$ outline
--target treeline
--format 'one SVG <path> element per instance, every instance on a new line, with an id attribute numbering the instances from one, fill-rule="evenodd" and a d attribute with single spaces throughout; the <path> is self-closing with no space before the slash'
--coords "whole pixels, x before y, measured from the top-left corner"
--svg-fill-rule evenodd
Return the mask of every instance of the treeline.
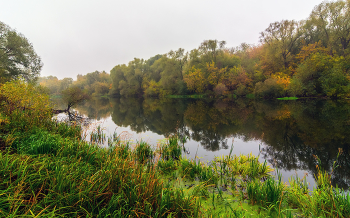
<path id="1" fill-rule="evenodd" d="M 110 93 L 114 95 L 131 96 L 137 95 L 156 96 L 192 94 L 205 93 L 209 95 L 231 95 L 244 96 L 248 94 L 254 94 L 259 97 L 268 98 L 286 96 L 325 96 L 333 98 L 348 97 L 349 93 L 349 78 L 350 60 L 349 56 L 350 30 L 350 0 L 344 1 L 324 2 L 314 8 L 308 19 L 300 21 L 284 20 L 270 24 L 268 28 L 260 34 L 260 45 L 241 44 L 238 48 L 226 48 L 224 41 L 211 40 L 205 41 L 197 48 L 185 53 L 183 49 L 172 51 L 164 55 L 157 55 L 147 60 L 135 59 L 127 65 L 117 65 L 111 70 L 112 86 Z"/>
<path id="2" fill-rule="evenodd" d="M 104 72 L 94 72 L 84 76 L 79 75 L 76 82 L 71 82 L 71 85 L 76 85 L 85 90 L 88 94 L 120 96 L 156 96 L 205 94 L 209 96 L 225 96 L 229 97 L 253 95 L 257 97 L 270 98 L 290 96 L 340 98 L 349 97 L 350 89 L 350 45 L 350 0 L 331 2 L 324 2 L 316 6 L 306 20 L 299 21 L 287 20 L 271 23 L 260 35 L 260 45 L 251 45 L 244 43 L 235 48 L 225 48 L 225 41 L 211 40 L 204 41 L 199 47 L 188 52 L 181 48 L 163 55 L 157 55 L 147 60 L 136 58 L 127 64 L 117 65 L 110 71 L 110 75 Z M 64 79 L 59 84 L 57 78 L 51 78 L 41 82 L 42 85 L 52 84 L 58 88 L 50 88 L 52 94 L 63 88 L 68 80 Z"/>
<path id="3" fill-rule="evenodd" d="M 76 87 L 80 88 L 86 94 L 94 96 L 99 96 L 108 95 L 111 85 L 111 79 L 109 74 L 103 71 L 104 72 L 94 71 L 96 72 L 89 73 L 85 75 L 78 75 L 76 82 L 71 78 L 65 78 L 61 80 L 54 76 L 42 77 L 38 78 L 38 82 L 41 86 L 46 87 L 47 93 L 51 95 L 59 95 L 63 93 L 61 92 L 68 89 L 66 88 Z"/>

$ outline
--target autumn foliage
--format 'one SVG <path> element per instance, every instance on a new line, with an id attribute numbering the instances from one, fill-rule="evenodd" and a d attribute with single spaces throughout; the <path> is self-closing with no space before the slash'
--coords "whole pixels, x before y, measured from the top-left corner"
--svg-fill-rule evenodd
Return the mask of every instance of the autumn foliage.
<path id="1" fill-rule="evenodd" d="M 16 125 L 16 122 L 24 123 L 26 124 L 20 128 L 30 129 L 33 126 L 41 126 L 51 119 L 52 115 L 52 107 L 51 102 L 48 95 L 42 93 L 41 87 L 35 86 L 26 82 L 23 80 L 17 80 L 15 81 L 7 82 L 0 86 L 1 111 L 3 117 L 6 117 L 7 120 L 14 125 Z"/>
<path id="2" fill-rule="evenodd" d="M 136 58 L 128 63 L 115 66 L 109 73 L 95 71 L 86 75 L 78 75 L 77 80 L 73 81 L 66 78 L 62 80 L 55 78 L 42 78 L 39 83 L 50 88 L 50 93 L 58 94 L 67 86 L 74 85 L 80 87 L 86 94 L 93 95 L 163 97 L 169 95 L 182 95 L 205 94 L 209 96 L 244 96 L 248 94 L 263 98 L 270 98 L 287 96 L 343 98 L 348 97 L 350 60 L 350 28 L 348 24 L 350 19 L 350 1 L 339 0 L 334 2 L 323 2 L 314 8 L 307 19 L 301 21 L 289 20 L 284 20 L 273 22 L 260 34 L 260 43 L 256 45 L 244 43 L 234 48 L 228 48 L 225 41 L 211 40 L 205 40 L 198 47 L 187 52 L 182 48 L 152 57 L 147 60 Z"/>

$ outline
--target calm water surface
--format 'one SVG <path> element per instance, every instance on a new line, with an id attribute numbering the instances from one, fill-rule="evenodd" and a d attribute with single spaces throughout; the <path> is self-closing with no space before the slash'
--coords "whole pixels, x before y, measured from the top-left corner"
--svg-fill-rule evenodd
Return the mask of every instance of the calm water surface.
<path id="1" fill-rule="evenodd" d="M 306 176 L 311 190 L 315 185 L 314 176 L 317 172 L 316 165 L 318 164 L 331 173 L 333 164 L 336 160 L 339 149 L 343 151 L 337 162 L 338 167 L 332 171 L 332 182 L 345 189 L 349 189 L 350 181 L 350 152 L 349 148 L 350 136 L 350 101 L 310 100 L 286 101 L 276 101 L 239 99 L 234 101 L 219 100 L 169 99 L 103 98 L 105 99 L 93 99 L 75 108 L 80 113 L 91 118 L 104 128 L 108 136 L 115 132 L 124 137 L 136 141 L 144 140 L 155 146 L 164 138 L 175 133 L 186 139 L 183 154 L 189 158 L 200 158 L 203 162 L 210 161 L 216 156 L 227 155 L 233 145 L 233 154 L 249 154 L 260 155 L 260 161 L 266 161 L 272 166 L 279 169 L 283 176 L 283 181 L 288 181 L 289 177 L 296 174 L 300 177 Z M 316 160 L 315 156 L 319 157 L 320 163 Z"/>

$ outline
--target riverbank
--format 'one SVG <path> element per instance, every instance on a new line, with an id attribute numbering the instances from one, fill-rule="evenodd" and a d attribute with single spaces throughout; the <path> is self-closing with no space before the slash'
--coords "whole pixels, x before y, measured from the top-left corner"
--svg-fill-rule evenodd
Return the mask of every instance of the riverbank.
<path id="1" fill-rule="evenodd" d="M 0 172 L 2 176 L 0 201 L 2 206 L 0 213 L 2 217 L 27 215 L 52 216 L 126 217 L 130 216 L 151 217 L 201 217 L 205 216 L 220 217 L 258 217 L 288 217 L 301 216 L 348 217 L 350 213 L 350 198 L 339 189 L 331 185 L 329 174 L 318 168 L 317 187 L 311 192 L 303 178 L 290 178 L 288 187 L 280 177 L 277 181 L 271 174 L 272 169 L 265 163 L 259 163 L 258 158 L 251 155 L 245 156 L 228 155 L 216 158 L 211 164 L 205 164 L 197 160 L 189 160 L 181 157 L 181 149 L 177 137 L 171 137 L 153 151 L 150 145 L 142 141 L 132 145 L 127 141 L 123 141 L 117 135 L 109 138 L 109 148 L 101 148 L 95 142 L 89 143 L 80 140 L 79 126 L 66 126 L 66 124 L 57 124 L 51 130 L 35 129 L 21 136 L 14 134 L 12 144 L 0 152 Z M 95 140 L 103 138 L 101 132 L 95 131 Z"/>
<path id="2" fill-rule="evenodd" d="M 0 112 L 0 176 L 0 217 L 34 216 L 46 217 L 129 217 L 201 217 L 205 216 L 220 217 L 288 217 L 299 216 L 348 217 L 350 213 L 350 196 L 331 184 L 330 175 L 318 167 L 317 186 L 311 192 L 304 179 L 291 177 L 288 186 L 280 178 L 276 179 L 271 175 L 272 170 L 266 163 L 260 163 L 254 155 L 240 156 L 232 155 L 231 151 L 228 155 L 216 158 L 210 163 L 203 163 L 197 159 L 191 160 L 182 157 L 182 147 L 176 135 L 157 145 L 151 145 L 142 141 L 133 144 L 116 134 L 106 138 L 100 127 L 91 134 L 91 139 L 89 143 L 82 139 L 82 131 L 78 123 L 59 123 L 52 119 L 52 109 L 48 97 L 37 92 L 34 87 L 19 83 L 2 85 L 0 92 L 3 103 Z M 98 145 L 102 140 L 107 140 L 109 146 L 105 148 Z M 314 161 L 319 161 L 316 156 Z"/>

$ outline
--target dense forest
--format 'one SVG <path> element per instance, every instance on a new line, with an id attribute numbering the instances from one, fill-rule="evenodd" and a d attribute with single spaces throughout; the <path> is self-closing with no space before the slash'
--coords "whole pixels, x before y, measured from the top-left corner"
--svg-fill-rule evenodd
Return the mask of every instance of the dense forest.
<path id="1" fill-rule="evenodd" d="M 350 45 L 350 0 L 344 1 L 324 2 L 316 6 L 306 20 L 299 21 L 287 20 L 271 23 L 265 30 L 260 33 L 260 42 L 257 46 L 244 43 L 234 49 L 225 47 L 226 41 L 206 40 L 201 43 L 199 47 L 188 52 L 181 48 L 162 55 L 158 54 L 146 60 L 136 58 L 128 63 L 115 66 L 109 74 L 97 71 L 84 75 L 78 75 L 77 82 L 67 78 L 59 80 L 55 77 L 40 78 L 40 84 L 49 87 L 51 94 L 57 94 L 68 85 L 75 85 L 85 90 L 88 94 L 120 96 L 156 96 L 205 94 L 209 96 L 245 96 L 253 93 L 256 97 L 271 98 L 286 96 L 317 97 L 342 98 L 349 97 L 350 81 Z"/>
<path id="2" fill-rule="evenodd" d="M 108 94 L 110 90 L 111 86 L 111 79 L 109 74 L 103 71 L 104 72 L 94 71 L 96 72 L 89 73 L 85 75 L 78 75 L 76 82 L 71 78 L 65 78 L 61 80 L 54 76 L 42 77 L 38 78 L 38 83 L 42 86 L 46 87 L 46 91 L 51 95 L 60 95 L 63 91 L 72 86 L 77 87 L 83 90 L 86 94 L 91 95 L 99 96 Z"/>

